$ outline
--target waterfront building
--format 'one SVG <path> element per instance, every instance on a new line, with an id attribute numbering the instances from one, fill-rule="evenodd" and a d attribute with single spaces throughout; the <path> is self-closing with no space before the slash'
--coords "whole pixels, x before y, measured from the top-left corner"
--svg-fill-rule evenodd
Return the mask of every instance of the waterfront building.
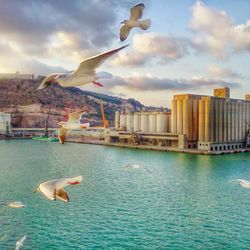
<path id="1" fill-rule="evenodd" d="M 175 134 L 175 132 L 184 134 L 186 138 L 186 146 L 189 148 L 197 148 L 201 150 L 217 151 L 241 149 L 245 147 L 246 141 L 250 126 L 250 99 L 246 98 L 245 100 L 237 99 L 230 99 L 230 92 L 229 88 L 214 89 L 214 96 L 196 95 L 175 95 L 172 101 L 172 115 L 171 132 Z"/>
<path id="2" fill-rule="evenodd" d="M 0 133 L 6 133 L 11 132 L 11 114 L 6 113 L 2 112 L 0 112 Z"/>
<path id="3" fill-rule="evenodd" d="M 234 99 L 230 98 L 230 89 L 225 87 L 214 90 L 214 96 L 187 94 L 179 94 L 174 96 L 171 105 L 171 112 L 145 112 L 123 113 L 116 112 L 115 125 L 116 132 L 110 133 L 111 140 L 128 143 L 136 141 L 139 144 L 148 144 L 162 146 L 162 145 L 182 149 L 187 148 L 205 151 L 209 152 L 214 151 L 233 151 L 242 150 L 249 146 L 250 130 L 250 95 L 245 95 L 245 100 L 239 99 Z M 137 138 L 137 140 L 132 140 L 132 138 Z"/>

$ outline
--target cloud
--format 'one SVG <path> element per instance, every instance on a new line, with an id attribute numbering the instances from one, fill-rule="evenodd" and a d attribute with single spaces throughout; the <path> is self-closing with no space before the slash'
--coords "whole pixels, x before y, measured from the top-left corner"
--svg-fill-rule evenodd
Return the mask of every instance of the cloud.
<path id="1" fill-rule="evenodd" d="M 26 56 L 31 60 L 43 61 L 48 60 L 55 62 L 63 62 L 67 57 L 68 63 L 77 63 L 85 57 L 104 50 L 113 42 L 114 38 L 119 36 L 116 25 L 120 23 L 120 11 L 127 10 L 136 2 L 133 0 L 116 0 L 108 1 L 96 0 L 92 1 L 82 0 L 76 0 L 72 1 L 64 0 L 34 0 L 26 1 L 13 0 L 11 1 L 2 1 L 0 9 L 0 32 L 1 34 L 0 43 L 9 48 L 9 55 L 6 55 L 9 59 L 12 54 L 12 50 L 18 51 L 20 66 L 22 65 L 22 61 Z"/>
<path id="2" fill-rule="evenodd" d="M 127 88 L 132 91 L 150 91 L 173 90 L 181 90 L 185 91 L 190 90 L 195 90 L 204 88 L 205 89 L 215 87 L 227 87 L 236 88 L 240 86 L 239 84 L 215 79 L 210 79 L 202 77 L 193 77 L 190 79 L 180 79 L 158 78 L 153 76 L 147 75 L 136 75 L 132 76 L 123 78 L 119 77 L 115 77 L 112 79 L 105 82 L 105 87 L 112 89 L 118 86 Z"/>
<path id="3" fill-rule="evenodd" d="M 184 36 L 180 36 L 171 34 L 149 33 L 137 34 L 133 36 L 132 43 L 132 47 L 133 51 L 129 53 L 122 53 L 111 61 L 113 65 L 126 66 L 132 67 L 150 65 L 154 63 L 165 64 L 174 62 L 194 52 L 197 54 L 203 52 L 211 54 L 217 58 L 223 59 L 228 57 L 237 52 L 250 51 L 250 21 L 247 21 L 246 24 L 235 25 L 231 17 L 226 12 L 212 8 L 199 1 L 192 7 L 192 17 L 189 23 L 189 27 L 192 32 L 191 34 Z"/>
<path id="4" fill-rule="evenodd" d="M 138 34 L 133 36 L 133 42 L 132 44 L 133 52 L 125 54 L 121 54 L 117 57 L 112 60 L 112 65 L 118 65 L 134 67 L 135 66 L 142 66 L 148 64 L 155 60 L 157 63 L 164 64 L 175 61 L 183 57 L 188 54 L 188 47 L 190 43 L 188 39 L 183 37 L 178 37 L 170 34 L 148 33 L 143 34 Z"/>
<path id="5" fill-rule="evenodd" d="M 209 65 L 207 68 L 207 70 L 210 76 L 214 78 L 242 78 L 242 77 L 231 69 L 230 68 L 226 68 L 220 67 L 216 65 Z"/>
<path id="6" fill-rule="evenodd" d="M 7 44 L 4 44 L 0 42 L 0 66 L 1 72 L 7 72 L 12 73 L 18 71 L 21 73 L 29 73 L 44 74 L 44 75 L 55 72 L 64 72 L 67 70 L 62 67 L 58 66 L 49 65 L 38 60 L 34 58 L 30 57 L 24 55 Z M 19 59 L 22 55 L 22 60 L 17 60 L 17 58 Z"/>
<path id="7" fill-rule="evenodd" d="M 234 24 L 232 19 L 226 12 L 211 8 L 206 5 L 198 0 L 192 9 L 192 17 L 189 26 L 192 31 L 196 32 L 196 36 L 193 40 L 193 44 L 195 48 L 201 51 L 205 51 L 210 53 L 218 58 L 224 58 L 229 56 L 233 53 L 240 51 L 250 51 L 250 20 L 246 24 L 236 25 Z"/>

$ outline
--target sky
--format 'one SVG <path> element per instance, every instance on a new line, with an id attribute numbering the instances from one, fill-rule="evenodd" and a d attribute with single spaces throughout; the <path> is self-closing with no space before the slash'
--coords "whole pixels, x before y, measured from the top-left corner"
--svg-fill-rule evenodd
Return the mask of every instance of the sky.
<path id="1" fill-rule="evenodd" d="M 151 18 L 151 27 L 146 31 L 137 28 L 131 31 L 127 40 L 121 43 L 119 39 L 119 31 L 122 21 L 130 17 L 130 8 L 141 2 L 132 0 L 13 0 L 0 0 L 0 73 L 10 73 L 18 71 L 22 73 L 32 73 L 36 75 L 45 75 L 56 72 L 63 72 L 76 69 L 81 61 L 91 56 L 128 44 L 131 45 L 123 50 L 101 65 L 97 71 L 106 71 L 113 75 L 112 79 L 103 80 L 104 87 L 99 87 L 93 84 L 85 85 L 81 88 L 91 91 L 118 96 L 125 98 L 134 98 L 146 105 L 170 107 L 173 95 L 186 93 L 212 95 L 214 88 L 227 86 L 231 88 L 231 97 L 244 99 L 245 94 L 250 93 L 250 73 L 249 69 L 250 49 L 250 1 L 242 0 L 198 0 L 177 0 L 173 1 L 153 0 L 144 0 L 145 8 L 142 19 Z"/>

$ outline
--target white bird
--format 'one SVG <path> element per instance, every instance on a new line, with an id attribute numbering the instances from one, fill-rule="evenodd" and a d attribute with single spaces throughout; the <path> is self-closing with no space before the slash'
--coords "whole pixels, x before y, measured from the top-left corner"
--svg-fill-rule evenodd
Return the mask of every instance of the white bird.
<path id="1" fill-rule="evenodd" d="M 107 59 L 121 50 L 125 48 L 130 45 L 126 45 L 119 48 L 88 58 L 82 61 L 76 70 L 72 72 L 66 73 L 53 73 L 47 76 L 42 82 L 39 86 L 38 89 L 43 89 L 49 86 L 53 83 L 57 83 L 61 85 L 62 87 L 66 87 L 81 86 L 89 83 L 93 83 L 99 86 L 103 86 L 100 82 L 96 82 L 101 78 L 105 78 L 104 74 L 100 74 L 96 73 L 96 68 L 97 68 Z M 105 73 L 107 77 L 107 74 L 110 76 L 112 74 Z"/>
<path id="2" fill-rule="evenodd" d="M 23 236 L 20 240 L 16 242 L 16 246 L 15 250 L 19 250 L 23 245 L 23 243 L 25 240 L 27 236 L 25 236 L 27 235 Z"/>
<path id="3" fill-rule="evenodd" d="M 21 202 L 17 201 L 13 202 L 7 203 L 9 204 L 7 205 L 13 208 L 22 208 L 27 206 L 25 205 Z"/>
<path id="4" fill-rule="evenodd" d="M 144 166 L 139 164 L 129 164 L 125 167 L 128 169 L 134 169 L 141 170 L 145 170 L 150 173 L 153 173 Z"/>
<path id="5" fill-rule="evenodd" d="M 231 181 L 239 181 L 239 183 L 242 187 L 250 189 L 250 181 L 242 179 L 236 179 Z"/>
<path id="6" fill-rule="evenodd" d="M 89 123 L 80 123 L 80 122 L 82 115 L 86 113 L 84 110 L 80 111 L 69 113 L 68 117 L 68 121 L 64 122 L 65 121 L 62 121 L 58 123 L 61 127 L 62 128 L 58 129 L 58 137 L 61 144 L 63 144 L 65 141 L 67 134 L 69 130 L 82 129 L 88 129 L 90 125 Z"/>
<path id="7" fill-rule="evenodd" d="M 129 20 L 125 20 L 120 24 L 125 24 L 121 27 L 120 32 L 120 38 L 121 42 L 125 40 L 128 36 L 131 29 L 135 27 L 138 27 L 144 30 L 146 30 L 150 27 L 151 23 L 151 20 L 149 19 L 139 21 L 141 20 L 139 20 L 142 16 L 145 5 L 142 3 L 135 6 L 130 9 L 131 15 L 130 13 L 130 18 Z"/>
<path id="8" fill-rule="evenodd" d="M 36 190 L 33 192 L 42 192 L 48 199 L 53 200 L 59 199 L 65 202 L 69 202 L 69 197 L 67 193 L 63 188 L 69 185 L 76 185 L 80 183 L 83 179 L 83 177 L 81 176 L 77 176 L 72 178 L 67 178 L 57 179 L 51 180 L 40 184 Z"/>

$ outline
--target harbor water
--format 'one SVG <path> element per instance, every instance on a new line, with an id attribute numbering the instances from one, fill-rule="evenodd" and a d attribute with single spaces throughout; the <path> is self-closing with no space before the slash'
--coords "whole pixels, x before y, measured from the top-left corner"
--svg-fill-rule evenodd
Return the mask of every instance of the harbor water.
<path id="1" fill-rule="evenodd" d="M 15 248 L 16 241 L 27 234 L 23 249 L 53 249 L 57 250 L 72 249 L 250 249 L 250 189 L 244 189 L 236 182 L 230 181 L 238 178 L 250 180 L 250 153 L 233 154 L 229 155 L 211 156 L 141 150 L 72 143 L 59 144 L 44 141 L 24 140 L 0 141 L 0 249 L 6 250 Z M 81 184 L 64 188 L 69 193 L 70 203 L 65 203 L 58 200 L 52 202 L 40 193 L 32 193 L 38 184 L 45 181 L 57 178 L 77 176 L 81 175 L 85 178 Z M 14 209 L 7 206 L 10 201 L 22 201 L 27 208 Z M 137 164 L 142 165 L 149 170 L 126 168 L 128 164 Z"/>

